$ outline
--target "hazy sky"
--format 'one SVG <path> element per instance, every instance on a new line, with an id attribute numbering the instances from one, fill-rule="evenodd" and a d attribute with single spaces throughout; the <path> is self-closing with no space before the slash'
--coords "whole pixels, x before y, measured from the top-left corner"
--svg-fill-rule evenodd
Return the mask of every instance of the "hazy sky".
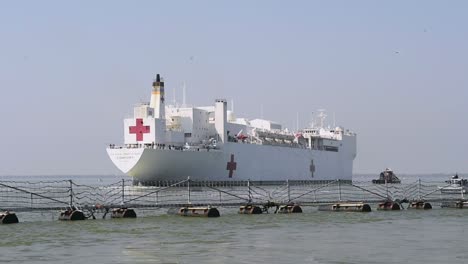
<path id="1" fill-rule="evenodd" d="M 397 173 L 468 172 L 468 1 L 342 1 L 73 1 L 0 1 L 0 110 L 2 122 L 0 133 L 0 175 L 65 174 L 110 174 L 119 173 L 107 156 L 105 149 L 108 143 L 123 143 L 123 118 L 131 113 L 134 103 L 149 100 L 152 79 L 157 72 L 165 77 L 168 99 L 172 100 L 174 89 L 180 102 L 182 95 L 182 82 L 187 82 L 187 102 L 194 105 L 212 105 L 215 98 L 234 99 L 237 117 L 258 117 L 263 106 L 264 117 L 281 122 L 288 127 L 295 127 L 296 113 L 300 111 L 300 122 L 303 127 L 310 122 L 312 112 L 324 107 L 331 118 L 335 112 L 337 123 L 358 133 L 358 155 L 354 164 L 354 173 L 377 173 L 386 167 L 392 167 Z"/>

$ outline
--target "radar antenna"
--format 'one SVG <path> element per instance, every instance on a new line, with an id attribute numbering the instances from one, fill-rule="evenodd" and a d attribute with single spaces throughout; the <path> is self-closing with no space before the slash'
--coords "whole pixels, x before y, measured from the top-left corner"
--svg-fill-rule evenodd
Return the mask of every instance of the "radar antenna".
<path id="1" fill-rule="evenodd" d="M 183 85 L 183 98 L 182 107 L 186 107 L 186 84 L 184 80 Z"/>
<path id="2" fill-rule="evenodd" d="M 176 91 L 176 88 L 174 88 L 173 91 L 173 103 L 174 107 L 177 107 Z"/>
<path id="3" fill-rule="evenodd" d="M 335 112 L 333 112 L 333 127 L 335 130 L 336 126 L 336 121 Z"/>
<path id="4" fill-rule="evenodd" d="M 324 126 L 324 122 L 327 116 L 325 113 L 327 111 L 324 109 L 318 109 L 317 112 L 318 110 L 318 114 L 317 116 L 319 120 L 320 128 L 323 128 Z"/>
<path id="5" fill-rule="evenodd" d="M 317 125 L 315 123 L 314 112 L 312 112 L 311 115 L 311 120 L 310 127 L 313 128 Z"/>
<path id="6" fill-rule="evenodd" d="M 296 131 L 299 131 L 299 112 L 297 112 L 296 115 Z"/>

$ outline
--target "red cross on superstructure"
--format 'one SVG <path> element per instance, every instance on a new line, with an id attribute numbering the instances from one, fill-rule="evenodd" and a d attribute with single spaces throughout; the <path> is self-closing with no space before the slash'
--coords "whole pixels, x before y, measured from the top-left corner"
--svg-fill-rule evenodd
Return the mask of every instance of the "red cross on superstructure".
<path id="1" fill-rule="evenodd" d="M 315 167 L 314 162 L 315 161 L 311 160 L 311 164 L 309 169 L 310 169 L 312 179 L 314 177 Z"/>
<path id="2" fill-rule="evenodd" d="M 235 162 L 234 161 L 234 154 L 231 154 L 230 160 L 227 164 L 227 169 L 225 170 L 229 170 L 229 178 L 232 178 L 233 176 L 233 174 L 237 167 L 237 163 Z"/>
<path id="3" fill-rule="evenodd" d="M 143 134 L 150 133 L 150 126 L 144 126 L 143 123 L 143 119 L 139 118 L 137 118 L 136 121 L 136 126 L 130 126 L 129 129 L 129 133 L 132 134 L 136 134 L 136 140 L 139 141 L 143 141 Z"/>

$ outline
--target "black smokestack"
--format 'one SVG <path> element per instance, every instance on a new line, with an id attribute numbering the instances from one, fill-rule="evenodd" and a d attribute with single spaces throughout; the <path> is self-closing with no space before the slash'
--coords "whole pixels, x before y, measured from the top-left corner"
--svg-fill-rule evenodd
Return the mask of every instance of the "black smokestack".
<path id="1" fill-rule="evenodd" d="M 153 82 L 153 86 L 159 86 L 164 87 L 164 81 L 161 80 L 160 74 L 158 74 L 157 73 L 156 78 Z"/>

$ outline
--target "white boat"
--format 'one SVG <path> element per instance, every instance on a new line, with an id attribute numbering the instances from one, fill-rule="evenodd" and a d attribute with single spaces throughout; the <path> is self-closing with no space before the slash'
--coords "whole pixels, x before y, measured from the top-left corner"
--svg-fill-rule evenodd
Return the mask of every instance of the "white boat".
<path id="1" fill-rule="evenodd" d="M 460 177 L 456 174 L 456 175 L 451 177 L 451 179 L 445 182 L 449 184 L 445 186 L 439 186 L 438 188 L 440 189 L 441 193 L 450 194 L 463 194 L 467 193 L 468 187 L 468 180 Z"/>
<path id="2" fill-rule="evenodd" d="M 321 110 L 316 118 L 316 122 L 309 127 L 295 131 L 290 131 L 278 123 L 270 120 L 239 118 L 235 117 L 233 110 L 227 111 L 227 100 L 217 99 L 214 106 L 189 107 L 185 104 L 166 105 L 164 81 L 158 74 L 154 80 L 150 103 L 140 103 L 135 107 L 133 116 L 125 119 L 123 128 L 124 144 L 119 146 L 112 144 L 107 148 L 108 155 L 115 165 L 123 172 L 134 178 L 134 182 L 148 185 L 160 181 L 178 181 L 186 179 L 209 181 L 279 181 L 292 180 L 327 181 L 340 179 L 352 181 L 353 161 L 356 155 L 356 134 L 339 126 L 330 127 L 325 124 L 325 113 Z M 285 109 L 291 106 L 283 105 L 277 106 Z"/>

